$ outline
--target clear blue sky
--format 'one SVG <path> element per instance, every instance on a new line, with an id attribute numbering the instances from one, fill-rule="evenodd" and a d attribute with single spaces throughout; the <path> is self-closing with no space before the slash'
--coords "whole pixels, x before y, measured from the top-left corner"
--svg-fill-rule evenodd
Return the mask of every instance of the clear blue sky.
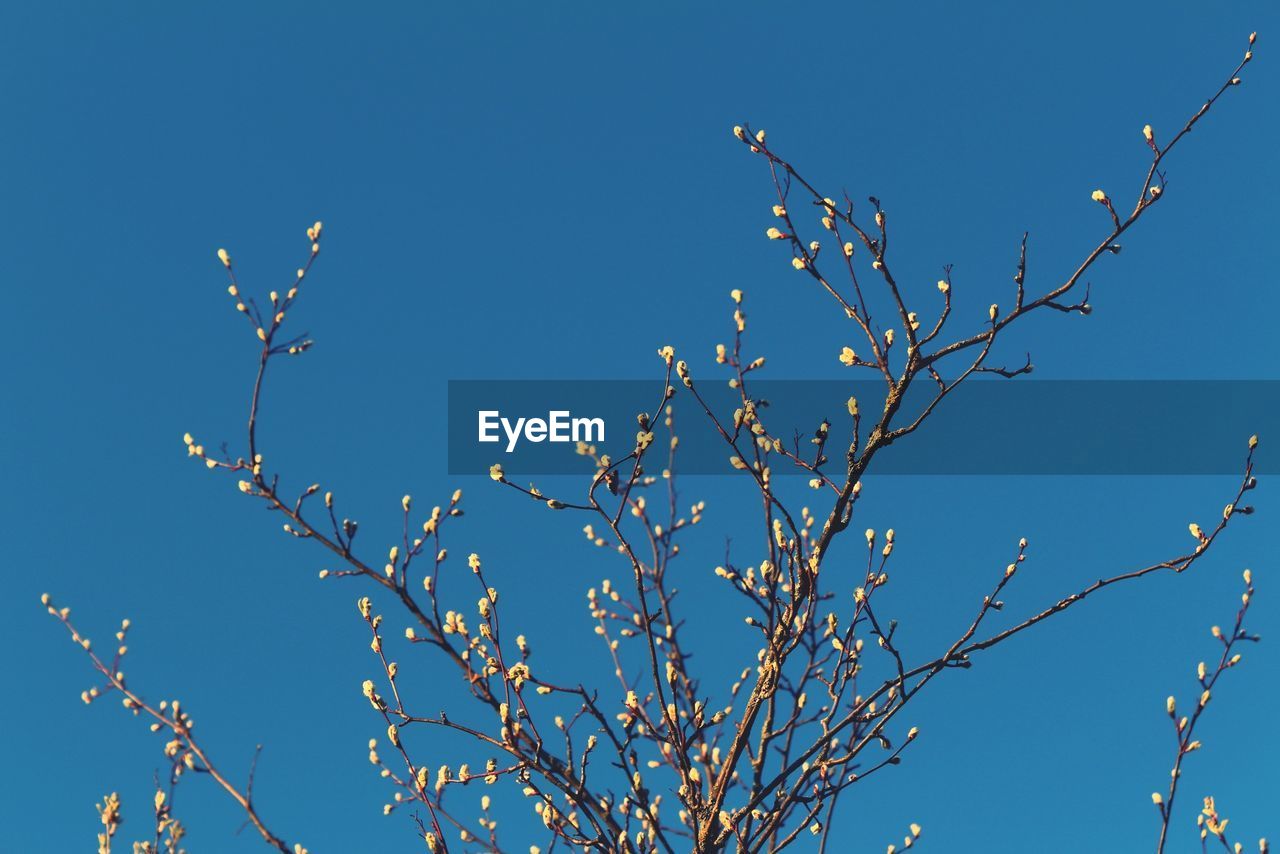
<path id="1" fill-rule="evenodd" d="M 45 589 L 72 606 L 87 633 L 105 643 L 120 616 L 134 619 L 128 675 L 149 697 L 180 696 L 223 765 L 245 770 L 255 742 L 265 743 L 256 793 L 274 828 L 320 852 L 417 850 L 406 816 L 381 817 L 386 790 L 366 761 L 364 742 L 380 730 L 358 688 L 374 666 L 353 604 L 361 588 L 317 581 L 325 556 L 280 534 L 278 521 L 185 458 L 181 434 L 238 442 L 256 345 L 229 306 L 214 248 L 230 248 L 248 289 L 285 287 L 305 247 L 303 227 L 323 218 L 327 245 L 295 320 L 320 341 L 314 352 L 271 377 L 263 439 L 270 459 L 296 487 L 318 480 L 335 489 L 371 545 L 391 537 L 403 492 L 430 506 L 461 485 L 470 511 L 449 543 L 457 554 L 480 550 L 504 594 L 538 612 L 525 623 L 541 668 L 608 665 L 591 640 L 584 590 L 625 568 L 581 539 L 581 519 L 518 502 L 484 478 L 445 478 L 442 400 L 449 377 L 650 377 L 666 342 L 704 366 L 728 327 L 728 289 L 744 288 L 755 306 L 753 332 L 774 377 L 838 377 L 847 326 L 762 236 L 771 202 L 767 174 L 728 135 L 731 125 L 749 119 L 825 185 L 880 197 L 894 217 L 898 278 L 929 283 L 951 262 L 975 324 L 1008 289 L 1018 235 L 1032 231 L 1031 288 L 1057 279 L 1105 225 L 1091 190 L 1135 187 L 1147 160 L 1140 127 L 1171 134 L 1218 84 L 1258 29 L 1258 61 L 1169 164 L 1169 196 L 1094 276 L 1093 316 L 1039 318 L 1005 352 L 1032 346 L 1040 377 L 1276 378 L 1277 261 L 1280 14 L 1271 3 L 1065 4 L 744 5 L 704 11 L 658 3 L 625 13 L 568 6 L 441 8 L 409 3 L 338 12 L 338 4 L 13 4 L 0 11 L 2 366 L 5 700 L 0 717 L 0 850 L 88 851 L 98 826 L 92 803 L 108 790 L 124 795 L 128 833 L 143 834 L 160 744 L 113 702 L 85 708 L 88 665 L 36 603 Z M 921 748 L 838 818 L 850 851 L 878 851 L 918 820 L 931 852 L 1137 851 L 1151 844 L 1156 824 L 1148 793 L 1165 785 L 1172 756 L 1164 696 L 1192 697 L 1195 662 L 1214 653 L 1207 627 L 1234 614 L 1241 568 L 1253 565 L 1260 592 L 1252 627 L 1265 635 L 1278 624 L 1272 485 L 1254 494 L 1261 510 L 1194 570 L 1087 604 L 942 683 L 917 709 Z M 1003 478 L 873 478 L 865 523 L 898 529 L 896 596 L 918 600 L 901 629 L 922 653 L 968 614 L 1020 535 L 1032 539 L 1030 568 L 1009 597 L 1011 615 L 1029 612 L 1107 571 L 1184 548 L 1188 521 L 1214 519 L 1233 487 L 1232 478 Z M 1277 648 L 1251 648 L 1206 718 L 1205 750 L 1188 762 L 1174 851 L 1197 850 L 1193 805 L 1211 792 L 1248 843 L 1276 828 Z M 699 542 L 683 558 L 688 600 L 716 603 L 712 570 L 750 501 L 708 477 L 684 486 L 710 503 Z M 198 780 L 177 797 L 194 852 L 259 850 L 228 800 Z M 715 604 L 699 639 L 703 660 L 734 671 L 741 616 Z M 431 711 L 451 693 L 433 659 L 398 650 L 404 681 L 420 680 Z M 494 793 L 509 832 L 525 815 L 514 792 Z M 462 758 L 442 742 L 432 763 Z"/>

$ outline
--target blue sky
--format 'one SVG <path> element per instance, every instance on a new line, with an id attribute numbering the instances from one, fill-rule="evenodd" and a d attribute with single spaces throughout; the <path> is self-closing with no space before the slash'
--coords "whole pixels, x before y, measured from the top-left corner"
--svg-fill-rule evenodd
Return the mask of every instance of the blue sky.
<path id="1" fill-rule="evenodd" d="M 448 378 L 655 377 L 654 347 L 669 343 L 704 370 L 729 328 L 729 288 L 748 291 L 755 340 L 773 378 L 837 377 L 848 325 L 763 237 L 772 196 L 766 172 L 728 134 L 747 119 L 822 184 L 880 198 L 893 216 L 897 278 L 929 284 L 954 263 L 959 306 L 976 327 L 991 300 L 1007 298 L 1018 236 L 1032 231 L 1029 288 L 1059 279 L 1106 226 L 1091 190 L 1139 186 L 1147 158 L 1140 127 L 1170 135 L 1220 82 L 1258 29 L 1258 61 L 1171 160 L 1167 198 L 1093 275 L 1092 317 L 1037 317 L 1006 344 L 1012 360 L 1030 346 L 1040 376 L 1071 378 L 1275 378 L 1279 79 L 1269 43 L 1280 17 L 1270 4 L 1148 3 L 820 6 L 472 8 L 390 4 L 358 13 L 323 4 L 7 6 L 0 15 L 3 187 L 0 266 L 5 286 L 2 512 L 7 521 L 2 628 L 9 690 L 1 714 L 0 849 L 85 851 L 99 826 L 91 804 L 112 789 L 125 797 L 126 831 L 142 832 L 160 745 L 114 703 L 83 707 L 89 668 L 36 603 L 46 589 L 71 606 L 88 634 L 105 640 L 120 617 L 132 617 L 130 680 L 151 697 L 180 696 L 226 768 L 246 768 L 255 742 L 266 744 L 256 786 L 261 807 L 279 833 L 322 851 L 415 850 L 408 818 L 380 816 L 386 791 L 365 759 L 364 741 L 380 729 L 358 689 L 374 666 L 353 603 L 364 590 L 316 581 L 325 557 L 279 533 L 278 521 L 185 458 L 181 434 L 238 442 L 257 343 L 230 309 L 215 248 L 229 247 L 247 290 L 286 286 L 305 251 L 304 226 L 323 218 L 327 244 L 295 319 L 319 345 L 271 378 L 263 434 L 268 457 L 293 485 L 331 485 L 373 545 L 393 535 L 402 493 L 429 507 L 462 486 L 469 511 L 449 543 L 455 552 L 481 551 L 504 595 L 527 603 L 539 667 L 609 667 L 591 648 L 584 590 L 624 567 L 586 545 L 577 519 L 516 501 L 484 478 L 445 477 L 443 397 Z M 1193 697 L 1195 662 L 1214 653 L 1208 627 L 1234 614 L 1241 568 L 1252 565 L 1261 594 L 1251 625 L 1265 637 L 1277 621 L 1272 599 L 1276 542 L 1264 482 L 1252 517 L 1194 571 L 1088 603 L 946 681 L 917 709 L 922 748 L 838 817 L 850 850 L 878 851 L 918 820 L 933 851 L 1129 851 L 1150 844 L 1157 826 L 1148 793 L 1165 785 L 1172 755 L 1163 697 Z M 1187 521 L 1213 519 L 1232 492 L 1233 478 L 884 478 L 869 481 L 866 525 L 897 528 L 902 626 L 925 648 L 966 616 L 1020 535 L 1032 539 L 1030 570 L 1010 597 L 1011 615 L 1031 611 L 1107 572 L 1184 548 Z M 1265 775 L 1279 757 L 1277 651 L 1264 642 L 1227 681 L 1187 770 L 1174 851 L 1195 849 L 1192 803 L 1211 793 L 1248 842 L 1269 832 L 1277 794 Z M 710 504 L 698 542 L 686 542 L 687 597 L 707 607 L 700 652 L 709 666 L 734 672 L 743 630 L 710 573 L 752 502 L 727 479 L 701 478 L 683 491 Z M 177 797 L 193 851 L 258 850 L 229 801 L 198 780 Z M 396 653 L 432 705 L 451 696 L 434 660 Z M 515 849 L 525 807 L 501 792 L 495 803 Z M 425 746 L 456 764 L 454 745 Z"/>

